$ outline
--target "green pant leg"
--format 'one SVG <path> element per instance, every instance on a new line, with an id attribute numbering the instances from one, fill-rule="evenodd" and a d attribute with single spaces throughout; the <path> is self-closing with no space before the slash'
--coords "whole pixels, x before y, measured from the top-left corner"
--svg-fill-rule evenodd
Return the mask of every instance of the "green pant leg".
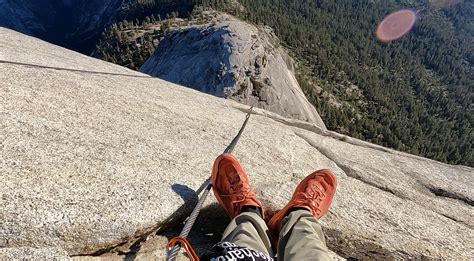
<path id="1" fill-rule="evenodd" d="M 222 242 L 226 241 L 234 243 L 239 246 L 244 247 L 250 248 L 256 250 L 273 257 L 273 253 L 270 242 L 268 228 L 264 221 L 258 214 L 250 212 L 243 212 L 233 219 L 224 232 Z"/>
<path id="2" fill-rule="evenodd" d="M 315 218 L 311 214 L 311 213 L 305 210 L 297 210 L 292 212 L 282 220 L 281 224 L 280 237 L 278 247 L 278 261 L 309 260 L 331 260 L 331 257 L 329 253 L 321 226 Z"/>

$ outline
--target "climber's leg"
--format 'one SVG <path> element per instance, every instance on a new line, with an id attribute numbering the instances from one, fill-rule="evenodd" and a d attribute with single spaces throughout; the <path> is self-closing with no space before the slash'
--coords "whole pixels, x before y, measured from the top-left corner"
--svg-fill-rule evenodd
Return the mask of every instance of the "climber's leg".
<path id="1" fill-rule="evenodd" d="M 225 230 L 223 235 L 222 242 L 230 242 L 235 244 L 241 247 L 245 247 L 259 251 L 272 257 L 273 256 L 273 252 L 271 248 L 271 243 L 269 237 L 269 232 L 267 226 L 264 221 L 259 214 L 250 212 L 243 212 L 232 220 Z"/>
<path id="2" fill-rule="evenodd" d="M 272 217 L 268 225 L 271 233 L 273 249 L 278 251 L 277 257 L 279 261 L 284 260 L 308 260 L 329 259 L 329 256 L 324 237 L 321 227 L 317 220 L 323 216 L 328 210 L 332 201 L 336 187 L 336 177 L 328 170 L 319 170 L 306 177 L 296 188 L 291 200 L 285 207 Z"/>
<path id="3" fill-rule="evenodd" d="M 232 220 L 224 233 L 222 243 L 228 242 L 239 247 L 244 247 L 259 251 L 269 256 L 273 256 L 271 246 L 270 240 L 268 236 L 269 232 L 263 218 L 265 214 L 261 202 L 256 199 L 256 194 L 251 187 L 247 176 L 240 164 L 231 154 L 223 154 L 215 160 L 211 177 L 214 195 L 219 203 L 226 211 Z"/>
<path id="4" fill-rule="evenodd" d="M 321 226 L 311 213 L 306 210 L 296 210 L 293 211 L 281 221 L 281 227 L 278 245 L 278 260 L 330 260 L 331 258 L 325 240 Z"/>

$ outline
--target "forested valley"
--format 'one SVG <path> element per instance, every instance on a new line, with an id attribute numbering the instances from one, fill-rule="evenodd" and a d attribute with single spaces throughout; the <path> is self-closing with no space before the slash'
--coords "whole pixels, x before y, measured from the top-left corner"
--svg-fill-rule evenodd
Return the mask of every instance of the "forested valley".
<path id="1" fill-rule="evenodd" d="M 298 63 L 296 70 L 298 80 L 308 98 L 316 107 L 329 129 L 357 138 L 399 150 L 453 164 L 474 165 L 472 145 L 474 139 L 473 126 L 473 98 L 474 2 L 467 1 L 450 6 L 433 5 L 429 0 L 415 3 L 411 1 L 335 0 L 330 1 L 312 0 L 210 0 L 191 1 L 193 8 L 186 13 L 170 12 L 164 17 L 149 12 L 148 8 L 156 8 L 153 0 L 141 3 L 148 15 L 132 20 L 114 24 L 105 31 L 95 51 L 95 55 L 109 61 L 137 69 L 153 52 L 159 41 L 173 25 L 179 25 L 179 17 L 195 17 L 199 11 L 209 8 L 227 12 L 252 23 L 271 26 Z M 381 43 L 374 37 L 374 31 L 378 23 L 388 14 L 404 8 L 411 8 L 417 12 L 417 21 L 412 31 L 400 39 L 387 43 Z"/>

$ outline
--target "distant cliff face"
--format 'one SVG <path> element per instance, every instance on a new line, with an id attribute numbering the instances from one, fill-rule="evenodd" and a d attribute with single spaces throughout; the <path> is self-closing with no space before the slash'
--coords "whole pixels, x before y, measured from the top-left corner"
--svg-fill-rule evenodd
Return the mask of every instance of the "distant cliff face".
<path id="1" fill-rule="evenodd" d="M 0 0 L 0 26 L 9 28 L 76 50 L 86 52 L 93 46 L 97 37 L 102 31 L 104 26 L 114 20 L 117 12 L 122 4 L 123 0 L 105 0 L 97 1 L 77 0 L 73 1 L 67 0 L 25 0 L 21 1 L 13 0 Z"/>
<path id="2" fill-rule="evenodd" d="M 26 0 L 22 1 L 8 0 L 0 0 L 0 26 L 10 28 L 31 35 L 38 35 L 45 32 L 50 28 L 53 23 L 53 19 L 55 12 L 53 5 L 54 1 L 50 0 Z M 43 13 L 44 10 L 49 10 L 48 15 Z"/>
<path id="3" fill-rule="evenodd" d="M 315 123 L 320 127 L 325 128 L 324 124 L 314 107 L 307 100 L 293 74 L 291 60 L 284 50 L 278 47 L 278 40 L 269 27 L 259 28 L 227 15 L 218 15 L 214 25 L 199 25 L 187 27 L 173 32 L 162 40 L 153 56 L 141 67 L 140 71 L 163 79 L 217 96 L 228 98 L 250 105 L 257 106 L 285 116 Z"/>
<path id="4" fill-rule="evenodd" d="M 142 19 L 146 16 L 152 14 L 160 14 L 163 16 L 172 11 L 176 11 L 180 14 L 185 15 L 190 12 L 194 4 L 192 0 L 178 0 L 174 1 L 164 0 L 155 0 L 145 4 L 135 0 L 24 0 L 20 1 L 16 0 L 0 0 L 0 27 L 6 27 L 29 35 L 34 36 L 55 44 L 87 54 L 91 53 L 105 27 L 115 22 L 125 19 L 133 20 L 137 18 Z"/>

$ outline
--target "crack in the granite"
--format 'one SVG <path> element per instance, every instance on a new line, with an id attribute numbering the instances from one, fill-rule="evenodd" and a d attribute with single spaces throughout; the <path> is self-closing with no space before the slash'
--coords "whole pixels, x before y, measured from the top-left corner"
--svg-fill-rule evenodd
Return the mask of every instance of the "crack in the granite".
<path id="1" fill-rule="evenodd" d="M 348 177 L 353 178 L 362 182 L 366 184 L 374 187 L 391 194 L 397 197 L 404 199 L 406 199 L 406 197 L 389 188 L 367 180 L 362 177 L 354 172 L 351 168 L 345 165 L 338 161 L 334 155 L 325 149 L 315 144 L 309 139 L 305 136 L 297 132 L 294 132 L 296 136 L 300 137 L 302 139 L 308 144 L 316 149 L 327 158 L 330 160 L 345 173 Z"/>
<path id="2" fill-rule="evenodd" d="M 296 135 L 302 139 L 308 144 L 316 149 L 327 158 L 333 162 L 337 166 L 349 177 L 353 178 L 362 182 L 370 186 L 372 186 L 397 197 L 406 200 L 413 201 L 412 199 L 396 191 L 384 186 L 375 183 L 363 178 L 359 175 L 354 172 L 351 168 L 341 163 L 332 153 L 325 149 L 317 145 L 307 137 L 300 133 L 294 131 L 295 135 Z M 439 188 L 434 188 L 427 185 L 423 184 L 432 194 L 439 197 L 443 197 L 452 199 L 457 200 L 469 206 L 473 206 L 473 201 L 469 199 Z M 432 211 L 457 223 L 470 227 L 465 221 L 459 220 L 446 214 L 432 209 Z"/>
<path id="3" fill-rule="evenodd" d="M 252 113 L 253 114 L 267 118 L 283 125 L 295 128 L 312 132 L 322 136 L 337 139 L 350 138 L 344 142 L 346 142 L 351 145 L 363 148 L 371 149 L 387 153 L 394 155 L 402 156 L 418 160 L 432 161 L 442 165 L 446 165 L 452 168 L 458 168 L 463 169 L 467 166 L 457 165 L 450 165 L 446 163 L 436 161 L 428 158 L 399 151 L 379 145 L 347 136 L 331 131 L 322 128 L 313 123 L 295 119 L 290 119 L 278 114 L 270 112 L 265 113 L 266 109 L 259 109 L 263 112 L 254 109 Z M 242 112 L 247 113 L 250 106 L 243 104 L 235 105 L 231 104 L 229 107 L 233 108 Z"/>
<path id="4" fill-rule="evenodd" d="M 103 254 L 115 252 L 132 258 L 134 253 L 139 247 L 142 242 L 146 241 L 147 237 L 151 235 L 155 235 L 172 228 L 182 223 L 189 215 L 197 203 L 198 196 L 195 191 L 183 185 L 175 184 L 171 187 L 179 196 L 183 197 L 184 203 L 173 213 L 166 219 L 156 224 L 156 225 L 138 230 L 132 235 L 125 237 L 120 242 L 99 248 L 94 251 L 83 251 L 83 253 L 71 254 L 70 257 L 90 256 L 94 257 L 103 255 Z M 125 248 L 125 251 L 119 250 Z M 193 194 L 190 195 L 191 190 Z"/>
<path id="5" fill-rule="evenodd" d="M 474 206 L 474 201 L 466 197 L 461 196 L 452 192 L 447 191 L 441 188 L 438 188 L 426 186 L 432 194 L 439 197 L 443 197 L 460 201 L 469 206 Z"/>

